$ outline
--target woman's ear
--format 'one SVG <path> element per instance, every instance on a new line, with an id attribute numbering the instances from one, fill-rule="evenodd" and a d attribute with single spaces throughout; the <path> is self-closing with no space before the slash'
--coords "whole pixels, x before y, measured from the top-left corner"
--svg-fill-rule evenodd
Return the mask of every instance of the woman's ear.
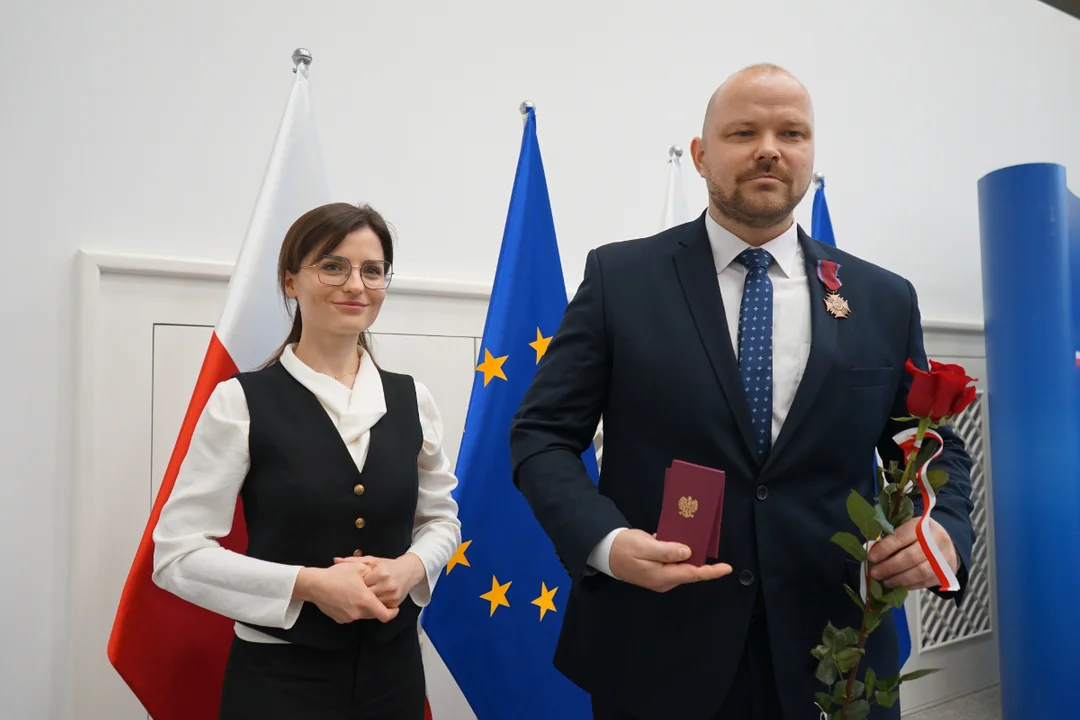
<path id="1" fill-rule="evenodd" d="M 284 275 L 284 281 L 283 285 L 286 296 L 292 299 L 296 299 L 297 295 L 295 287 L 295 275 L 287 270 Z"/>

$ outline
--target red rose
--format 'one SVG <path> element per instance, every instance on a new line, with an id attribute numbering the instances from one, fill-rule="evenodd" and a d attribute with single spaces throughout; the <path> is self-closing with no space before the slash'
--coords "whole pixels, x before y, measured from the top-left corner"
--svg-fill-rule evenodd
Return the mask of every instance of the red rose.
<path id="1" fill-rule="evenodd" d="M 957 365 L 939 363 L 931 360 L 929 372 L 919 369 L 909 358 L 904 367 L 914 377 L 907 398 L 908 413 L 915 418 L 929 418 L 936 424 L 963 411 L 975 399 L 976 389 L 972 383 L 976 380 L 968 376 L 963 368 Z"/>

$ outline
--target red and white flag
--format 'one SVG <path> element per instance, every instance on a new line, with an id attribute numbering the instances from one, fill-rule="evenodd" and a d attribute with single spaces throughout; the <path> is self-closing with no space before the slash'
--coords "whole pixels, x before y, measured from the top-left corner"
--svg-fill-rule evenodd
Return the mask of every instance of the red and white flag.
<path id="1" fill-rule="evenodd" d="M 252 370 L 265 362 L 287 337 L 291 323 L 277 284 L 277 263 L 280 246 L 288 228 L 301 214 L 330 201 L 327 177 L 312 111 L 307 62 L 297 63 L 296 74 L 249 226 L 229 285 L 223 311 L 216 325 L 164 478 L 156 499 L 121 596 L 108 647 L 108 659 L 154 720 L 211 720 L 217 717 L 222 678 L 233 633 L 233 621 L 197 607 L 155 586 L 151 579 L 154 549 L 152 536 L 161 508 L 168 498 L 187 451 L 193 431 L 206 402 L 216 385 L 240 371 Z M 239 502 L 232 530 L 220 543 L 227 549 L 244 552 L 248 540 Z"/>

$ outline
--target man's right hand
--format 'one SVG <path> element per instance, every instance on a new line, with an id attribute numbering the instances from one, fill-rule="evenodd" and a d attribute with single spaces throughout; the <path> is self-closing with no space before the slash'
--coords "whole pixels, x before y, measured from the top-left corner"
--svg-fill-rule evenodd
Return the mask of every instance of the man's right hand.
<path id="1" fill-rule="evenodd" d="M 613 540 L 609 557 L 609 566 L 612 573 L 619 580 L 659 592 L 665 592 L 681 584 L 716 579 L 732 573 L 731 565 L 720 563 L 698 567 L 684 562 L 690 555 L 690 548 L 680 543 L 659 541 L 653 536 L 638 529 L 627 529 L 618 533 Z"/>

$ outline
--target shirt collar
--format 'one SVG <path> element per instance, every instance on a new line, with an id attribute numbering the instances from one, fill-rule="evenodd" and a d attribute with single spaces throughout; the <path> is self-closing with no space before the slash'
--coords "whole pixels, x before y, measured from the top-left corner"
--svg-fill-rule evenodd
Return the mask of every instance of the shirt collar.
<path id="1" fill-rule="evenodd" d="M 369 353 L 360 350 L 360 366 L 351 390 L 330 376 L 316 371 L 301 361 L 295 354 L 293 344 L 284 348 L 280 361 L 285 370 L 312 393 L 326 409 L 336 416 L 339 432 L 345 442 L 349 443 L 371 428 L 387 412 L 380 373 Z"/>
<path id="2" fill-rule="evenodd" d="M 707 232 L 717 272 L 721 272 L 737 259 L 739 254 L 750 247 L 747 243 L 717 223 L 712 217 L 710 213 L 706 212 L 705 219 Z M 793 222 L 790 227 L 778 236 L 760 247 L 771 254 L 780 271 L 787 277 L 796 275 L 799 249 L 797 224 Z"/>

